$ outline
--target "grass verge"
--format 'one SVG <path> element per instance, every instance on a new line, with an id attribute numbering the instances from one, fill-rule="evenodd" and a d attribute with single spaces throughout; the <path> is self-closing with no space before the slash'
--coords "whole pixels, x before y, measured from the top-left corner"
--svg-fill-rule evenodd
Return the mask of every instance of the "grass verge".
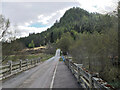
<path id="1" fill-rule="evenodd" d="M 8 56 L 8 57 L 2 64 L 4 65 L 8 63 L 8 61 L 17 62 L 21 59 L 24 61 L 25 59 L 29 59 L 28 60 L 37 58 L 42 57 L 41 61 L 43 62 L 43 61 L 47 60 L 55 55 L 49 54 L 40 53 L 38 54 L 33 54 L 23 55 L 25 56 L 21 55 L 12 55 Z"/>

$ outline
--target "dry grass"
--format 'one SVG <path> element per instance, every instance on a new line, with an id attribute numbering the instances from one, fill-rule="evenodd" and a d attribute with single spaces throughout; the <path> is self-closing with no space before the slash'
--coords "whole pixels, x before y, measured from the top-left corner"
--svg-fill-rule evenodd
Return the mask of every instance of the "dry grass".
<path id="1" fill-rule="evenodd" d="M 31 60 L 29 59 L 33 59 L 37 58 L 42 57 L 42 60 L 40 61 L 44 61 L 52 57 L 54 55 L 49 54 L 39 53 L 40 54 L 35 54 L 23 55 L 25 56 L 21 55 L 15 55 L 17 56 L 13 55 L 11 55 L 2 63 L 5 64 L 9 61 L 17 62 L 21 59 L 23 60 L 27 59 Z M 22 59 L 22 58 L 23 58 L 24 59 Z"/>

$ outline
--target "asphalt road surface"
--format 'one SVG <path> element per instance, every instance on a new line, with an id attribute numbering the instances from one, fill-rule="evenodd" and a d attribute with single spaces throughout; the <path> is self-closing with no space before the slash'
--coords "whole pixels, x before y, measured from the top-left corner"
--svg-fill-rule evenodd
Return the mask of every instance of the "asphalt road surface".
<path id="1" fill-rule="evenodd" d="M 57 49 L 56 52 L 55 56 L 44 62 L 39 64 L 37 67 L 30 69 L 21 73 L 22 74 L 17 75 L 12 78 L 9 79 L 4 82 L 2 82 L 2 88 L 50 88 L 54 78 L 53 78 L 56 66 L 57 66 L 59 61 L 60 55 L 60 49 Z"/>
<path id="2" fill-rule="evenodd" d="M 53 88 L 74 88 L 76 90 L 75 88 L 81 88 L 83 87 L 79 84 L 77 82 L 76 78 L 75 78 L 70 70 L 69 68 L 68 70 L 68 68 L 63 61 L 61 63 L 60 61 L 58 65 L 57 66 L 56 75 L 55 76 Z"/>

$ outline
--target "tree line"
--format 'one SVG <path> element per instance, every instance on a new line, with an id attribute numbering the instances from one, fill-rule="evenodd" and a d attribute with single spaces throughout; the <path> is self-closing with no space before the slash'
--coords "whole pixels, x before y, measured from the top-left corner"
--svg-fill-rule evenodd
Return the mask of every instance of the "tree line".
<path id="1" fill-rule="evenodd" d="M 120 85 L 120 71 L 119 73 L 120 67 L 120 61 L 118 57 L 118 49 L 119 45 L 118 34 L 119 30 L 118 32 L 119 22 L 118 24 L 119 18 L 119 5 L 118 7 L 118 14 L 116 14 L 112 15 L 108 14 L 90 13 L 85 10 L 82 9 L 77 7 L 72 8 L 66 11 L 64 15 L 60 19 L 60 20 L 55 22 L 53 26 L 49 28 L 45 31 L 41 33 L 35 34 L 31 34 L 27 37 L 22 38 L 14 41 L 11 43 L 20 42 L 21 47 L 24 46 L 28 48 L 37 47 L 41 46 L 46 45 L 50 47 L 50 51 L 49 52 L 55 51 L 56 48 L 60 48 L 63 52 L 64 55 L 68 54 L 72 56 L 74 61 L 74 62 L 81 63 L 85 66 L 84 67 L 92 72 L 98 72 L 100 76 L 101 77 L 115 87 L 119 87 Z M 6 43 L 2 44 L 4 45 L 4 46 L 9 44 Z"/>
<path id="2" fill-rule="evenodd" d="M 100 32 L 102 31 L 100 30 L 104 30 L 107 27 L 112 27 L 114 23 L 118 23 L 116 21 L 117 18 L 114 16 L 109 15 L 107 14 L 103 15 L 98 13 L 90 13 L 82 9 L 77 7 L 78 8 L 73 7 L 75 8 L 72 8 L 66 11 L 64 15 L 63 16 L 59 21 L 56 21 L 52 27 L 47 29 L 47 30 L 41 33 L 35 34 L 30 34 L 29 37 L 27 37 L 19 39 L 26 47 L 29 47 L 29 42 L 30 44 L 33 39 L 35 47 L 39 47 L 41 45 L 46 45 L 50 43 L 56 43 L 57 39 L 60 39 L 63 34 L 67 32 L 70 32 L 74 38 L 75 40 L 76 38 L 76 33 L 82 33 L 86 31 L 92 33 L 95 31 Z"/>
<path id="3" fill-rule="evenodd" d="M 62 35 L 60 39 L 57 40 L 56 44 L 57 48 L 61 48 L 61 49 L 63 52 L 63 54 L 68 54 L 72 56 L 73 57 L 73 61 L 78 63 L 83 64 L 83 66 L 85 69 L 90 71 L 94 73 L 95 72 L 99 73 L 99 76 L 109 83 L 111 85 L 116 88 L 120 88 L 120 61 L 118 53 L 119 43 L 118 35 L 119 25 L 118 21 L 119 23 L 120 18 L 117 18 L 120 16 L 119 11 L 119 7 L 117 16 L 112 16 L 107 14 L 105 15 L 95 14 L 90 14 L 90 15 L 86 13 L 85 15 L 88 15 L 89 18 L 86 18 L 86 16 L 83 16 L 82 19 L 78 25 L 75 25 L 76 29 L 73 29 L 67 32 Z M 82 22 L 83 19 L 84 23 Z M 83 25 L 81 24 L 83 23 Z M 93 16 L 90 16 L 91 15 Z"/>

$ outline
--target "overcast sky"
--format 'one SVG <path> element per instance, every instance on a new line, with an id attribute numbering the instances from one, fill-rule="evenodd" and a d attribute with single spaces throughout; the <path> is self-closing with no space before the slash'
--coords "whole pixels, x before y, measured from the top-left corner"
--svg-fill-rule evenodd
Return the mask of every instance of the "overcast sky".
<path id="1" fill-rule="evenodd" d="M 55 21 L 60 19 L 60 17 L 62 17 L 66 10 L 67 10 L 73 7 L 79 7 L 84 9 L 90 12 L 94 12 L 103 13 L 110 12 L 116 9 L 118 0 L 55 0 L 57 1 L 53 0 L 48 2 L 48 0 L 44 0 L 44 3 L 43 0 L 28 0 L 30 1 L 26 0 L 26 2 L 23 0 L 2 0 L 2 4 L 1 2 L 0 5 L 2 5 L 2 13 L 5 17 L 10 19 L 11 25 L 12 26 L 8 29 L 12 31 L 14 26 L 16 25 L 18 26 L 13 29 L 16 29 L 17 37 L 21 37 L 28 36 L 30 32 L 31 33 L 39 33 L 45 30 L 53 25 Z"/>

